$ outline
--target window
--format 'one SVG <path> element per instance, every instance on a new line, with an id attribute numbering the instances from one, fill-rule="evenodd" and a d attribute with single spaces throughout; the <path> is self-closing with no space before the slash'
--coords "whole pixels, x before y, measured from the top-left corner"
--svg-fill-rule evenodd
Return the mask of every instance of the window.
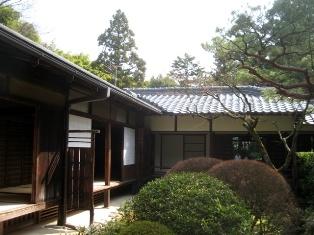
<path id="1" fill-rule="evenodd" d="M 170 168 L 178 161 L 190 158 L 197 157 L 205 156 L 206 148 L 205 141 L 206 143 L 206 136 L 204 135 L 191 134 L 187 135 L 179 134 L 166 134 L 161 136 L 161 168 L 166 169 Z"/>
<path id="2" fill-rule="evenodd" d="M 248 136 L 234 136 L 236 137 L 232 137 L 232 142 L 233 154 L 234 156 L 238 156 L 242 159 L 248 158 L 249 159 L 259 160 L 261 159 L 261 155 L 255 142 Z"/>
<path id="3" fill-rule="evenodd" d="M 205 135 L 185 135 L 184 138 L 184 159 L 186 159 L 194 157 L 204 157 L 206 148 L 205 145 Z"/>

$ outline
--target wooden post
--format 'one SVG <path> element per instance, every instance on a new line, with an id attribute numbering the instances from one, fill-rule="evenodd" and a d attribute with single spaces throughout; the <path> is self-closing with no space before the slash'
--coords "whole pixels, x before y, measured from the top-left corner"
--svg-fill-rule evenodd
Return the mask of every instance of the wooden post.
<path id="1" fill-rule="evenodd" d="M 109 122 L 106 123 L 105 132 L 105 167 L 104 171 L 105 173 L 105 185 L 106 185 L 110 186 L 111 174 L 111 123 Z M 107 207 L 109 206 L 110 202 L 110 191 L 109 189 L 105 191 L 104 196 L 104 206 Z"/>
<path id="2" fill-rule="evenodd" d="M 92 150 L 91 159 L 92 157 L 91 162 L 92 166 L 91 173 L 92 182 L 89 186 L 90 194 L 91 199 L 90 197 L 90 225 L 93 224 L 94 220 L 94 196 L 93 192 L 94 176 L 95 157 L 95 137 L 96 133 L 94 131 L 92 134 L 91 132 L 92 142 L 92 146 L 91 152 Z"/>
<path id="3" fill-rule="evenodd" d="M 64 115 L 64 132 L 63 136 L 64 140 L 63 145 L 63 150 L 61 154 L 61 159 L 62 178 L 60 195 L 60 199 L 58 211 L 58 219 L 57 223 L 59 226 L 63 226 L 66 224 L 67 200 L 67 196 L 68 176 L 67 178 L 68 172 L 68 157 L 67 159 L 68 151 L 68 139 L 69 119 L 69 111 L 70 107 L 68 101 L 68 96 L 67 94 Z"/>
<path id="4" fill-rule="evenodd" d="M 105 190 L 104 195 L 104 207 L 109 207 L 110 205 L 110 189 L 106 189 L 108 190 Z"/>
<path id="5" fill-rule="evenodd" d="M 39 136 L 39 107 L 36 107 L 35 110 L 34 120 L 33 143 L 33 160 L 32 165 L 33 163 L 32 170 L 32 188 L 31 199 L 31 203 L 35 203 L 38 202 L 37 193 L 38 169 L 39 169 L 38 164 L 38 159 L 37 161 L 38 156 Z"/>
<path id="6" fill-rule="evenodd" d="M 212 121 L 214 120 L 210 119 L 209 120 L 209 152 L 208 150 L 209 154 L 208 152 L 209 157 L 213 157 L 213 146 L 214 148 L 213 143 L 213 138 L 212 123 L 213 125 Z"/>
<path id="7" fill-rule="evenodd" d="M 0 222 L 0 235 L 4 235 L 4 222 Z"/>

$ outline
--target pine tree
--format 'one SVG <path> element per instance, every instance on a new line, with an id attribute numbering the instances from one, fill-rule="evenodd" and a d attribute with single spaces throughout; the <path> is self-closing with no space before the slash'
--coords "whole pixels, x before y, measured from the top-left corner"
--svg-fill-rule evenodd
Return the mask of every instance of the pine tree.
<path id="1" fill-rule="evenodd" d="M 99 36 L 98 40 L 99 44 L 102 48 L 102 52 L 99 54 L 98 58 L 95 63 L 99 65 L 103 69 L 111 72 L 114 78 L 114 82 L 113 83 L 119 87 L 138 87 L 142 85 L 144 81 L 145 73 L 145 61 L 139 57 L 137 53 L 137 49 L 134 38 L 134 33 L 129 27 L 127 18 L 125 14 L 119 9 L 115 14 L 110 22 L 110 27 L 106 29 L 104 33 Z"/>
<path id="2" fill-rule="evenodd" d="M 178 56 L 173 62 L 171 66 L 171 70 L 169 74 L 171 78 L 179 82 L 180 86 L 186 87 L 197 86 L 201 84 L 205 74 L 204 68 L 199 65 L 199 64 L 195 62 L 195 57 L 189 55 L 189 54 L 185 53 L 183 58 Z"/>

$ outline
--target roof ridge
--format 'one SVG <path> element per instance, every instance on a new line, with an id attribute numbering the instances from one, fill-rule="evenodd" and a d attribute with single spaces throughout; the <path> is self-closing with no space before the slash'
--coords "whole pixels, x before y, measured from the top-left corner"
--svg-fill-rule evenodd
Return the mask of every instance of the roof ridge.
<path id="1" fill-rule="evenodd" d="M 228 89 L 232 89 L 232 87 L 227 86 L 213 85 L 215 86 L 197 87 L 156 87 L 152 88 L 148 87 L 130 88 L 124 88 L 125 90 L 130 91 L 150 91 L 167 90 L 203 90 L 213 88 L 220 89 L 218 88 L 224 89 L 224 88 Z M 242 86 L 237 86 L 237 88 L 247 88 L 258 89 L 258 90 L 262 89 L 267 88 L 266 86 L 262 86 L 244 85 L 240 85 Z"/>

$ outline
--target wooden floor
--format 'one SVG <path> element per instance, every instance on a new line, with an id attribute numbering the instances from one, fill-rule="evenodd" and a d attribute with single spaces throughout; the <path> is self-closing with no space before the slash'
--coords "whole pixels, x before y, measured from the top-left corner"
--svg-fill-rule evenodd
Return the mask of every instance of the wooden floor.
<path id="1" fill-rule="evenodd" d="M 21 185 L 13 187 L 0 188 L 0 223 L 17 217 L 38 211 L 45 209 L 53 203 L 39 203 L 35 204 L 30 202 L 31 195 L 32 191 L 32 188 L 30 184 L 25 185 Z"/>
<path id="2" fill-rule="evenodd" d="M 41 202 L 43 203 L 31 204 L 32 203 L 26 204 L 22 203 L 18 203 L 12 204 L 14 203 L 9 204 L 5 203 L 0 203 L 0 223 L 17 217 L 45 209 L 50 207 L 56 204 L 56 202 Z"/>
<path id="3" fill-rule="evenodd" d="M 32 192 L 32 185 L 30 184 L 26 184 L 24 185 L 20 185 L 12 187 L 10 187 L 0 188 L 0 193 L 5 193 L 22 194 L 31 194 Z"/>
<path id="4" fill-rule="evenodd" d="M 106 185 L 105 182 L 106 181 L 95 180 L 93 186 L 93 192 L 96 193 L 103 192 L 112 189 L 117 188 L 121 186 L 133 183 L 136 180 L 120 181 L 110 181 L 110 185 Z"/>
<path id="5" fill-rule="evenodd" d="M 21 208 L 29 205 L 27 204 L 29 203 L 17 202 L 0 202 L 0 216 L 2 212 L 3 213 L 4 213 L 8 211 L 15 210 L 19 208 Z"/>

